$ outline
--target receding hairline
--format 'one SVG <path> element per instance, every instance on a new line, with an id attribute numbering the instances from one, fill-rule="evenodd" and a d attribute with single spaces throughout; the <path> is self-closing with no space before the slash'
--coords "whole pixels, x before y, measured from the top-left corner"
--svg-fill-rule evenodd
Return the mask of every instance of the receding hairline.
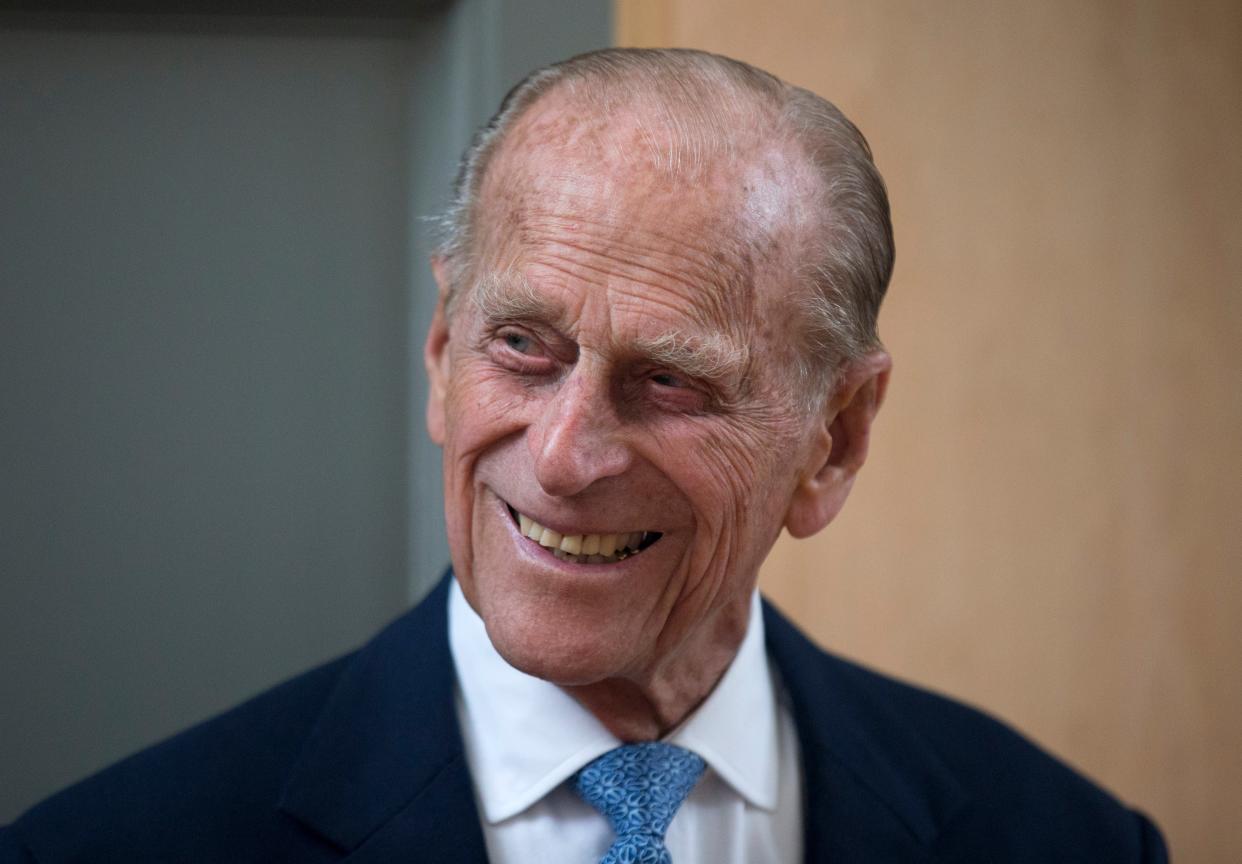
<path id="1" fill-rule="evenodd" d="M 704 173 L 724 167 L 766 148 L 780 147 L 793 155 L 798 149 L 794 136 L 778 130 L 783 82 L 771 78 L 771 89 L 759 92 L 736 80 L 713 78 L 692 63 L 685 67 L 701 74 L 677 77 L 639 68 L 621 67 L 614 77 L 571 75 L 553 82 L 522 107 L 488 155 L 483 174 L 476 179 L 479 191 L 493 174 L 527 146 L 563 146 L 580 154 L 585 146 L 597 146 L 612 165 L 649 168 L 683 181 L 695 181 Z M 564 133 L 563 141 L 533 140 L 532 135 L 559 131 Z M 631 149 L 619 150 L 621 128 L 631 132 Z"/>
<path id="2" fill-rule="evenodd" d="M 797 128 L 781 119 L 793 93 L 799 90 L 764 71 L 720 55 L 689 49 L 607 49 L 578 56 L 535 71 L 511 90 L 488 125 L 481 129 L 468 149 L 455 184 L 455 202 L 442 221 L 445 236 L 437 251 L 445 260 L 468 259 L 475 251 L 472 227 L 477 227 L 485 201 L 482 188 L 498 167 L 522 149 L 534 117 L 546 117 L 559 104 L 565 126 L 591 135 L 591 128 L 608 129 L 623 111 L 635 118 L 646 143 L 646 154 L 655 168 L 692 179 L 697 172 L 736 159 L 741 152 L 776 143 L 798 153 Z"/>
<path id="3" fill-rule="evenodd" d="M 532 166 L 533 154 L 562 151 L 567 164 L 587 162 L 621 180 L 650 170 L 669 184 L 668 189 L 684 188 L 690 194 L 714 186 L 722 197 L 711 244 L 695 250 L 704 272 L 716 264 L 720 278 L 702 280 L 694 284 L 709 295 L 721 318 L 750 319 L 755 311 L 757 276 L 761 273 L 791 275 L 788 291 L 799 287 L 792 284 L 807 238 L 806 226 L 793 218 L 816 219 L 811 201 L 818 193 L 819 179 L 793 143 L 738 133 L 726 119 L 695 129 L 652 128 L 650 105 L 655 104 L 647 97 L 628 94 L 615 103 L 616 111 L 601 111 L 573 81 L 543 92 L 512 124 L 489 160 L 479 184 L 472 221 L 475 249 L 469 273 L 453 300 L 472 293 L 473 283 L 485 276 L 486 252 L 494 247 L 487 236 L 492 230 L 511 231 L 529 213 L 522 196 L 540 192 L 541 183 L 557 173 Z M 618 154 L 620 147 L 642 134 L 651 145 L 646 152 L 630 158 Z M 697 142 L 723 142 L 714 153 L 700 147 L 681 160 L 676 154 Z M 756 102 L 744 112 L 758 118 L 765 109 Z M 665 239 L 688 238 L 656 229 L 652 233 Z M 733 113 L 740 116 L 743 111 L 734 104 Z M 586 147 L 601 148 L 592 154 Z"/>
<path id="4" fill-rule="evenodd" d="M 481 129 L 464 155 L 457 178 L 453 203 L 442 219 L 443 239 L 436 253 L 447 263 L 448 292 L 467 279 L 475 246 L 472 226 L 478 207 L 480 181 L 489 174 L 494 155 L 505 148 L 516 121 L 551 93 L 566 92 L 595 99 L 595 113 L 600 104 L 636 100 L 636 94 L 654 97 L 669 130 L 698 132 L 668 165 L 677 169 L 695 165 L 698 158 L 737 146 L 748 132 L 787 144 L 803 158 L 817 180 L 821 227 L 812 249 L 802 252 L 794 271 L 799 293 L 788 301 L 800 309 L 799 340 L 804 346 L 797 375 L 807 390 L 821 393 L 839 364 L 881 346 L 875 324 L 893 267 L 893 241 L 887 194 L 864 136 L 834 104 L 811 92 L 785 82 L 764 71 L 726 57 L 689 49 L 602 49 L 536 70 L 509 92 L 496 115 Z M 722 129 L 711 121 L 723 118 L 739 119 Z M 720 135 L 701 135 L 715 125 Z"/>

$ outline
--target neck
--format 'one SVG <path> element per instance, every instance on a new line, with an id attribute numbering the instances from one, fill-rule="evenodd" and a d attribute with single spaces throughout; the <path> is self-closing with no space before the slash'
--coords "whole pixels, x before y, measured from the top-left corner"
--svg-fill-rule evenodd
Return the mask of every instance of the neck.
<path id="1" fill-rule="evenodd" d="M 735 657 L 747 630 L 750 607 L 747 603 L 740 615 L 718 623 L 714 638 L 683 652 L 641 676 L 611 678 L 585 685 L 562 685 L 564 689 L 597 718 L 611 733 L 626 743 L 660 739 L 683 722 L 708 697 Z"/>

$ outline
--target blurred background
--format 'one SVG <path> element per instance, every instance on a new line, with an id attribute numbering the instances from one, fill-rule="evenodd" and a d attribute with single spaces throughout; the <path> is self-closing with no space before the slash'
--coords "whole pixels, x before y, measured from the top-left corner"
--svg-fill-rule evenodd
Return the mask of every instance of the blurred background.
<path id="1" fill-rule="evenodd" d="M 436 293 L 427 262 L 431 218 L 446 202 L 459 153 L 513 83 L 533 67 L 613 42 L 610 2 L 439 0 L 188 0 L 181 2 L 0 2 L 0 824 L 72 780 L 363 642 L 438 579 L 446 566 L 438 450 L 425 439 L 421 345 Z"/>
<path id="2" fill-rule="evenodd" d="M 869 462 L 841 519 L 812 541 L 780 541 L 762 575 L 765 591 L 826 647 L 988 708 L 1159 821 L 1179 862 L 1242 861 L 1242 531 L 1242 395 L 1242 5 L 1158 0 L 1037 3 L 768 0 L 253 2 L 247 4 L 87 4 L 0 4 L 0 817 L 2 823 L 56 788 L 360 642 L 434 583 L 444 564 L 437 452 L 424 441 L 419 349 L 431 302 L 426 218 L 443 205 L 458 152 L 514 81 L 535 65 L 604 44 L 696 46 L 747 60 L 834 100 L 867 133 L 893 201 L 899 263 L 880 326 L 896 368 Z"/>

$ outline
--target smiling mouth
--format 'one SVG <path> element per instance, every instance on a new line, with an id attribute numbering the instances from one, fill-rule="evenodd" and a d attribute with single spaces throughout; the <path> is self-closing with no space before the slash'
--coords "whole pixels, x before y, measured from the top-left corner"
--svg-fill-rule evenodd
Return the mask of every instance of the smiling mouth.
<path id="1" fill-rule="evenodd" d="M 511 519 L 524 537 L 550 550 L 559 559 L 573 563 L 588 564 L 612 564 L 641 553 L 650 547 L 663 536 L 660 532 L 647 531 L 625 532 L 606 534 L 562 534 L 544 526 L 506 504 Z"/>

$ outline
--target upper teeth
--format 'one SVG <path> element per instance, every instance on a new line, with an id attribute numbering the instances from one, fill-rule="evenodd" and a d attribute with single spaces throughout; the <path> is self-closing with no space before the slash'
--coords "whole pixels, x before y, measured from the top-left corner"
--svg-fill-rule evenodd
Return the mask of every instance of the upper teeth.
<path id="1" fill-rule="evenodd" d="M 591 563 L 602 563 L 610 559 L 617 560 L 626 552 L 633 552 L 638 550 L 645 535 L 643 531 L 606 534 L 562 534 L 544 526 L 524 514 L 518 513 L 519 526 L 523 535 L 537 542 L 541 545 L 565 555 L 599 560 Z"/>

